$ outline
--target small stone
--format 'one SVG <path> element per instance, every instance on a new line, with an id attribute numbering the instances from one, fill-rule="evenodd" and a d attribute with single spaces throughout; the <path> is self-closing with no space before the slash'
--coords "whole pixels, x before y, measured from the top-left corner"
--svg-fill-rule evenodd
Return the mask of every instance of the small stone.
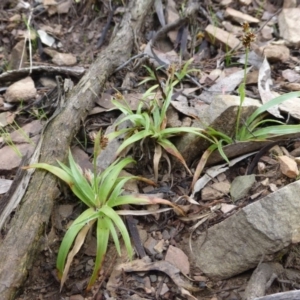
<path id="1" fill-rule="evenodd" d="M 273 192 L 277 191 L 278 189 L 278 188 L 274 183 L 270 183 L 269 186 L 270 190 Z"/>
<path id="2" fill-rule="evenodd" d="M 156 260 L 162 260 L 164 257 L 163 253 L 158 253 L 154 256 Z"/>
<path id="3" fill-rule="evenodd" d="M 71 295 L 69 299 L 70 300 L 84 300 L 84 297 L 82 295 L 78 294 L 76 295 Z"/>
<path id="4" fill-rule="evenodd" d="M 287 156 L 283 155 L 284 156 L 278 156 L 278 160 L 280 164 L 280 169 L 283 174 L 290 178 L 295 178 L 299 175 L 299 171 L 296 163 L 295 160 Z"/>
<path id="5" fill-rule="evenodd" d="M 138 231 L 140 238 L 141 242 L 143 245 L 146 241 L 148 237 L 148 234 L 146 230 L 145 229 L 144 230 L 142 226 L 138 225 L 137 226 Z"/>
<path id="6" fill-rule="evenodd" d="M 237 10 L 233 9 L 229 7 L 226 8 L 225 14 L 226 16 L 231 18 L 235 20 L 236 22 L 241 23 L 247 22 L 250 23 L 259 23 L 259 21 L 258 19 L 251 16 L 243 13 Z"/>
<path id="7" fill-rule="evenodd" d="M 273 36 L 273 32 L 274 32 L 273 28 L 269 26 L 265 26 L 261 31 L 262 38 L 267 41 L 271 40 Z"/>
<path id="8" fill-rule="evenodd" d="M 201 281 L 202 282 L 206 282 L 208 280 L 207 277 L 199 275 L 195 275 L 194 277 L 193 275 L 193 279 L 200 282 Z"/>
<path id="9" fill-rule="evenodd" d="M 164 241 L 163 239 L 161 240 L 154 246 L 154 250 L 158 253 L 162 253 L 164 250 Z"/>
<path id="10" fill-rule="evenodd" d="M 93 259 L 89 259 L 87 262 L 88 265 L 93 266 L 94 266 L 94 260 Z"/>
<path id="11" fill-rule="evenodd" d="M 205 187 L 201 190 L 201 200 L 204 201 L 214 200 L 219 199 L 223 197 L 223 194 L 217 191 L 211 187 L 209 186 Z"/>
<path id="12" fill-rule="evenodd" d="M 252 3 L 252 0 L 239 0 L 239 3 L 242 5 L 248 6 L 249 5 Z"/>
<path id="13" fill-rule="evenodd" d="M 238 39 L 232 34 L 224 30 L 210 24 L 205 28 L 205 32 L 207 36 L 207 37 L 212 44 L 221 44 L 222 48 L 226 50 L 230 50 L 235 48 L 239 48 L 241 44 L 240 40 Z"/>
<path id="14" fill-rule="evenodd" d="M 225 214 L 236 208 L 236 205 L 229 204 L 223 203 L 221 205 L 221 211 Z"/>
<path id="15" fill-rule="evenodd" d="M 153 275 L 155 274 L 148 276 L 150 277 L 150 281 L 153 283 L 155 283 L 157 280 L 157 275 Z"/>
<path id="16" fill-rule="evenodd" d="M 16 152 L 12 147 L 8 146 L 4 146 L 4 147 L 0 149 L 0 172 L 5 172 L 14 170 L 18 167 L 20 163 L 22 158 Z M 20 151 L 21 155 L 25 155 L 26 154 L 31 155 L 35 149 L 35 145 L 27 144 L 19 144 L 21 145 L 17 145 L 17 151 Z"/>
<path id="17" fill-rule="evenodd" d="M 167 251 L 166 255 L 165 260 L 169 262 L 179 269 L 182 273 L 186 275 L 189 274 L 190 270 L 190 266 L 188 258 L 186 254 L 179 248 L 170 245 Z"/>
<path id="18" fill-rule="evenodd" d="M 284 0 L 283 3 L 282 9 L 283 8 L 295 8 L 297 5 L 297 0 Z"/>
<path id="19" fill-rule="evenodd" d="M 76 64 L 77 62 L 77 61 L 76 57 L 69 53 L 58 53 L 53 57 L 52 62 L 55 64 L 59 66 L 65 65 L 66 66 L 71 66 Z"/>
<path id="20" fill-rule="evenodd" d="M 266 167 L 265 163 L 261 162 L 258 162 L 257 169 L 258 169 L 258 173 L 261 174 L 263 173 L 266 168 Z"/>
<path id="21" fill-rule="evenodd" d="M 220 198 L 224 197 L 224 195 L 228 194 L 230 190 L 230 186 L 231 186 L 229 182 L 217 182 L 208 187 L 204 187 L 201 192 L 201 199 L 204 201 L 216 199 L 220 199 Z"/>
<path id="22" fill-rule="evenodd" d="M 222 0 L 220 3 L 220 5 L 225 6 L 229 6 L 233 1 L 234 0 Z"/>
<path id="23" fill-rule="evenodd" d="M 64 219 L 68 218 L 72 213 L 73 211 L 73 205 L 67 204 L 61 204 L 63 205 L 59 205 L 58 211 L 61 217 Z"/>
<path id="24" fill-rule="evenodd" d="M 300 74 L 294 70 L 290 69 L 287 69 L 282 71 L 282 76 L 287 80 L 290 82 L 294 83 L 296 82 L 300 82 Z"/>
<path id="25" fill-rule="evenodd" d="M 167 230 L 163 230 L 162 234 L 162 238 L 165 240 L 169 240 L 170 239 L 170 235 L 168 231 Z"/>
<path id="26" fill-rule="evenodd" d="M 21 102 L 27 102 L 32 99 L 36 97 L 36 95 L 37 91 L 35 87 L 34 82 L 31 77 L 30 78 L 29 76 L 25 78 L 16 82 L 9 86 L 4 95 L 5 99 L 5 101 L 10 103 Z"/>
<path id="27" fill-rule="evenodd" d="M 45 76 L 41 76 L 39 80 L 41 84 L 45 87 L 51 88 L 55 88 L 57 85 L 57 83 L 53 78 Z"/>
<path id="28" fill-rule="evenodd" d="M 145 251 L 149 254 L 147 255 L 155 255 L 157 253 L 154 249 L 154 248 L 158 242 L 158 241 L 153 238 L 150 236 L 146 241 L 144 244 Z"/>
<path id="29" fill-rule="evenodd" d="M 44 51 L 47 54 L 51 57 L 52 57 L 52 62 L 55 64 L 60 66 L 63 65 L 69 66 L 70 65 L 75 65 L 77 61 L 76 57 L 71 54 L 67 53 L 60 53 L 57 51 L 53 49 L 49 48 L 45 48 Z"/>
<path id="30" fill-rule="evenodd" d="M 166 283 L 163 283 L 160 293 L 160 297 L 161 296 L 167 293 L 169 290 L 168 285 L 167 287 Z"/>
<path id="31" fill-rule="evenodd" d="M 289 49 L 284 45 L 280 45 L 273 44 L 269 45 L 268 45 L 265 47 L 260 48 L 261 53 L 263 53 L 267 58 L 270 62 L 285 62 L 289 59 L 290 53 Z"/>
<path id="32" fill-rule="evenodd" d="M 238 176 L 233 180 L 230 190 L 231 197 L 233 201 L 236 201 L 246 196 L 249 192 L 251 188 L 256 181 L 255 176 L 254 174 L 250 174 L 252 175 Z"/>

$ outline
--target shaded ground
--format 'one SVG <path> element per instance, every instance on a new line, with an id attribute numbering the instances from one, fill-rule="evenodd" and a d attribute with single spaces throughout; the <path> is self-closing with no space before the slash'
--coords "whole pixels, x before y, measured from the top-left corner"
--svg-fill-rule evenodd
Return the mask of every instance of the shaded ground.
<path id="1" fill-rule="evenodd" d="M 129 299 L 187 299 L 180 291 L 179 286 L 172 281 L 163 270 L 150 270 L 142 272 L 121 272 L 116 284 L 115 294 L 113 298 L 112 288 L 107 287 L 110 276 L 118 263 L 125 263 L 127 259 L 126 254 L 119 259 L 112 244 L 97 283 L 91 292 L 86 293 L 85 288 L 93 269 L 95 238 L 91 236 L 74 261 L 66 284 L 60 294 L 55 268 L 56 256 L 60 242 L 69 223 L 81 213 L 82 207 L 67 189 L 56 202 L 51 219 L 43 240 L 40 253 L 34 262 L 28 278 L 17 299 Z M 75 64 L 87 68 L 101 50 L 108 44 L 111 34 L 121 19 L 124 11 L 123 3 L 112 3 L 85 1 L 87 2 L 71 3 L 66 12 L 58 15 L 55 7 L 39 4 L 31 20 L 30 26 L 37 30 L 48 26 L 47 31 L 55 37 L 59 52 L 72 54 L 71 60 L 76 58 Z M 203 30 L 209 23 L 220 24 L 224 15 L 224 7 L 217 1 L 205 1 L 189 31 L 186 59 L 194 57 L 194 65 L 206 74 L 198 78 L 202 85 L 206 88 L 212 85 L 218 76 L 223 76 L 219 70 L 232 70 L 243 51 L 235 51 L 229 55 L 219 46 L 213 47 L 203 35 Z M 168 249 L 172 246 L 187 253 L 191 227 L 195 222 L 181 222 L 172 211 L 157 216 L 135 217 L 140 236 L 147 254 L 155 261 L 164 261 Z M 26 31 L 26 21 L 21 20 L 20 13 L 13 9 L 15 4 L 5 1 L 0 12 L 2 34 L 1 39 L 2 43 L 0 57 L 3 71 L 10 69 L 20 61 L 21 52 L 12 50 L 23 38 L 18 36 Z M 193 279 L 193 286 L 200 290 L 192 293 L 197 299 L 241 299 L 246 283 L 250 276 L 250 272 L 228 280 L 212 282 L 206 277 L 191 263 L 189 277 Z M 111 125 L 119 114 L 116 110 L 106 112 L 109 107 L 96 105 L 88 119 L 83 122 L 83 126 L 73 144 L 77 152 L 77 160 L 81 166 L 89 167 L 92 151 L 92 133 Z M 129 101 L 133 102 L 139 99 L 138 93 L 144 92 L 147 86 L 136 86 L 147 74 L 141 66 L 145 61 L 133 60 L 129 65 L 113 75 L 108 81 L 104 91 L 105 95 L 115 94 L 115 89 L 128 96 Z M 182 168 L 174 168 L 170 177 L 166 171 L 167 163 L 163 161 L 160 170 L 160 185 L 156 192 L 143 185 L 139 185 L 139 190 L 144 192 L 163 193 L 164 197 L 174 201 L 180 196 L 189 194 L 189 190 L 192 179 Z M 278 163 L 271 160 L 273 156 L 267 152 L 263 154 L 265 159 L 264 174 L 250 194 L 258 194 L 255 198 L 245 197 L 236 204 L 235 211 L 264 195 L 270 193 L 270 183 L 279 188 L 293 181 L 280 173 Z M 233 204 L 229 196 L 223 190 L 220 196 L 213 195 L 206 199 L 198 193 L 196 199 L 201 206 L 189 207 L 191 214 L 196 215 L 207 211 L 216 204 Z M 237 1 L 232 1 L 229 6 L 260 19 L 265 11 L 277 13 L 278 6 L 266 6 L 266 1 L 253 1 L 247 6 L 243 6 Z M 145 21 L 144 37 L 136 40 L 135 55 L 145 47 L 152 31 L 160 29 L 159 15 L 154 9 Z M 51 114 L 53 107 L 48 103 L 42 108 L 38 106 L 13 116 L 19 126 L 28 123 L 37 118 L 42 120 L 45 114 Z M 43 44 L 33 38 L 33 65 L 52 64 L 50 53 Z M 272 64 L 272 75 L 277 78 L 275 88 L 283 88 L 282 69 L 293 68 L 296 63 L 291 59 L 286 62 L 278 61 Z M 251 160 L 244 160 L 219 177 L 214 182 L 232 181 L 237 175 L 244 174 Z M 197 228 L 193 234 L 194 238 L 203 233 L 211 226 L 230 216 L 217 212 L 211 218 Z M 153 179 L 153 171 L 149 159 L 143 158 L 132 172 Z M 51 86 L 40 81 L 41 77 L 49 77 L 47 72 L 33 76 L 40 96 L 52 90 Z M 178 54 L 181 48 L 174 46 L 176 40 L 170 36 L 159 45 L 166 52 L 174 48 Z M 267 293 L 275 293 L 289 288 L 289 284 L 275 283 Z M 259 99 L 255 79 L 253 84 L 248 86 L 247 95 Z M 0 174 L 3 178 L 13 179 L 16 168 L 4 171 Z M 184 253 L 179 252 L 173 261 L 178 260 L 181 265 L 187 264 Z M 270 38 L 279 38 L 275 22 Z M 282 261 L 290 264 L 291 256 L 283 256 Z M 286 145 L 287 151 L 291 152 L 297 145 Z M 185 88 L 195 87 L 192 82 L 187 82 Z M 135 156 L 143 157 L 144 153 L 137 150 Z M 298 268 L 298 260 L 293 259 L 293 267 Z M 103 95 L 99 95 L 99 103 L 104 103 Z M 27 66 L 30 59 L 26 59 L 22 66 Z M 262 24 L 253 25 L 257 31 Z M 231 25 L 238 26 L 237 22 L 229 21 Z M 262 181 L 269 177 L 268 185 Z M 16 106 L 9 111 L 19 111 Z M 168 7 L 167 12 L 171 15 L 172 9 Z M 37 3 L 29 2 L 33 8 Z M 179 12 L 181 3 L 176 5 Z M 185 119 L 181 110 L 180 118 Z M 78 79 L 72 77 L 76 85 Z M 8 110 L 3 105 L 1 111 Z M 259 36 L 258 43 L 264 39 Z M 195 170 L 196 162 L 191 168 Z M 197 97 L 199 92 L 192 94 Z M 28 10 L 24 15 L 29 16 Z M 52 83 L 55 78 L 51 75 Z M 8 127 L 7 131 L 14 131 Z M 292 54 L 296 55 L 291 47 Z"/>

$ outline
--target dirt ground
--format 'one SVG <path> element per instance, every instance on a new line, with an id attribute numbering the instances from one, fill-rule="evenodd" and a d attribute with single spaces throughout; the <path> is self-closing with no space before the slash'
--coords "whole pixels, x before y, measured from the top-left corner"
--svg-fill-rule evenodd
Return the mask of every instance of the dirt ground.
<path id="1" fill-rule="evenodd" d="M 118 264 L 129 262 L 125 253 L 119 258 L 112 242 L 97 281 L 90 292 L 85 290 L 94 266 L 96 240 L 92 232 L 72 264 L 66 284 L 61 291 L 56 271 L 56 258 L 61 241 L 68 226 L 82 211 L 83 207 L 67 188 L 61 187 L 59 197 L 55 201 L 53 212 L 43 236 L 38 256 L 34 258 L 28 277 L 16 296 L 17 300 L 44 299 L 63 299 L 67 300 L 94 299 L 173 299 L 234 300 L 242 299 L 245 288 L 253 270 L 244 273 L 226 280 L 213 281 L 207 277 L 190 261 L 186 261 L 185 253 L 189 252 L 189 238 L 195 239 L 205 233 L 207 229 L 228 217 L 218 212 L 201 224 L 190 234 L 194 221 L 182 222 L 174 212 L 166 212 L 159 215 L 140 216 L 133 219 L 147 254 L 153 262 L 164 262 L 168 248 L 182 251 L 175 254 L 182 265 L 189 264 L 189 271 L 186 279 L 195 290 L 191 292 L 195 299 L 182 293 L 181 286 L 170 277 L 161 264 L 157 268 L 136 272 L 119 271 L 118 279 L 113 282 L 111 277 Z M 69 60 L 74 61 L 69 65 L 84 67 L 86 71 L 100 53 L 108 44 L 124 14 L 128 2 L 95 0 L 65 1 L 66 7 L 60 7 L 47 0 L 25 2 L 31 9 L 17 8 L 17 1 L 5 0 L 0 5 L 0 68 L 2 73 L 15 68 L 24 50 L 17 50 L 16 45 L 24 40 L 24 36 L 30 27 L 34 35 L 39 29 L 49 34 L 55 41 L 56 48 L 47 46 L 36 37 L 32 37 L 32 58 L 30 58 L 28 38 L 26 44 L 26 54 L 21 67 L 28 67 L 31 60 L 33 66 L 58 66 L 50 49 L 71 55 L 60 64 L 66 65 Z M 233 51 L 229 57 L 221 46 L 212 45 L 203 31 L 208 24 L 224 24 L 226 6 L 219 1 L 206 0 L 201 2 L 201 8 L 187 26 L 188 32 L 183 33 L 187 38 L 186 51 L 182 61 L 194 57 L 193 67 L 201 70 L 207 77 L 198 78 L 202 85 L 208 88 L 213 85 L 216 78 L 213 72 L 231 70 L 237 66 L 243 69 L 243 65 L 237 61 L 245 52 L 241 49 Z M 121 113 L 96 104 L 87 119 L 82 121 L 82 127 L 72 142 L 72 148 L 77 152 L 76 159 L 81 166 L 90 166 L 93 150 L 92 134 L 101 129 L 105 131 Z M 99 102 L 107 95 L 113 95 L 118 91 L 126 96 L 134 103 L 149 86 L 137 85 L 148 75 L 143 65 L 148 63 L 141 56 L 113 74 L 106 83 Z M 159 185 L 155 191 L 144 184 L 137 185 L 141 192 L 162 193 L 165 199 L 177 201 L 179 197 L 189 194 L 192 177 L 181 167 L 174 166 L 171 177 L 167 171 L 168 167 L 167 160 L 163 160 L 159 172 Z M 265 12 L 276 14 L 281 7 L 283 1 L 250 1 L 249 5 L 243 5 L 237 1 L 228 1 L 230 7 L 260 20 L 258 24 L 252 24 L 255 33 L 263 23 L 261 19 Z M 13 120 L 21 127 L 36 120 L 43 121 L 55 110 L 48 104 L 43 108 L 34 105 L 25 110 L 20 110 L 21 103 L 8 108 L 4 106 L 1 101 L 0 112 L 13 112 Z M 159 9 L 160 1 L 156 1 L 144 22 L 143 36 L 137 38 L 132 56 L 142 53 L 153 34 L 161 28 Z M 219 204 L 232 204 L 230 197 L 225 194 L 218 198 L 203 200 L 199 192 L 194 199 L 200 203 L 198 207 L 189 208 L 193 215 L 200 214 Z M 136 149 L 133 154 L 140 159 L 137 166 L 130 172 L 150 178 L 154 177 L 151 161 L 140 149 Z M 275 78 L 275 91 L 283 90 L 283 78 L 280 72 L 284 69 L 296 67 L 297 63 L 292 58 L 287 62 L 276 62 L 271 64 L 272 77 Z M 37 88 L 37 99 L 53 90 L 51 84 L 45 84 L 45 78 L 55 82 L 55 74 L 49 75 L 46 71 L 37 73 L 32 76 Z M 261 182 L 266 178 L 261 178 L 249 195 L 237 203 L 235 211 L 271 192 Z M 279 188 L 293 181 L 278 171 L 278 164 L 270 163 L 267 167 L 270 182 Z M 245 174 L 251 162 L 251 158 L 246 158 L 221 175 L 230 182 L 238 175 Z M 176 38 L 169 37 L 161 42 L 161 52 L 173 50 L 177 56 L 180 51 L 180 41 L 176 46 Z M 295 249 L 285 253 L 281 258 L 281 262 L 296 269 L 300 268 Z M 266 293 L 270 294 L 292 289 L 292 284 L 275 281 Z M 16 166 L 0 172 L 1 178 L 10 179 L 15 178 Z M 247 95 L 258 99 L 259 95 L 255 83 L 247 87 Z M 172 9 L 163 1 L 163 10 L 172 19 Z M 174 6 L 181 13 L 185 4 L 181 1 L 175 1 Z M 270 39 L 279 39 L 276 21 Z M 64 76 L 73 80 L 75 86 L 79 81 L 81 76 Z M 3 94 L 9 84 L 1 82 L 0 93 Z M 264 153 L 265 160 L 272 160 L 273 153 Z M 200 156 L 191 165 L 191 170 L 195 171 Z M 228 26 L 242 26 L 231 20 L 227 20 Z M 291 55 L 297 57 L 297 49 L 290 47 Z M 286 151 L 291 152 L 296 145 L 286 145 Z M 195 84 L 188 82 L 184 88 L 196 88 Z M 264 38 L 258 35 L 256 43 L 259 44 Z M 7 124 L 6 130 L 11 133 L 14 129 Z M 251 193 L 260 195 L 253 200 Z M 185 117 L 181 110 L 180 117 L 181 121 Z M 5 142 L 1 140 L 1 147 L 5 147 Z M 181 199 L 178 204 L 187 205 Z M 199 96 L 200 90 L 192 95 Z"/>

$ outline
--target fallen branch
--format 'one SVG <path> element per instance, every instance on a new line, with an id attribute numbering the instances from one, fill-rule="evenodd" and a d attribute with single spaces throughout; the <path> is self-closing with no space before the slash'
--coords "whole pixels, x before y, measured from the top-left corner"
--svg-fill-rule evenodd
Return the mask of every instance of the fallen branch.
<path id="1" fill-rule="evenodd" d="M 40 161 L 45 163 L 52 164 L 57 160 L 64 161 L 71 141 L 79 129 L 82 121 L 88 114 L 108 77 L 112 74 L 117 67 L 129 59 L 134 43 L 134 34 L 139 35 L 143 22 L 154 0 L 132 0 L 129 5 L 117 32 L 109 46 L 101 52 L 96 60 L 67 98 L 66 105 L 47 127 L 45 131 L 41 152 Z M 34 259 L 39 249 L 41 237 L 44 233 L 45 227 L 49 220 L 52 210 L 54 201 L 58 195 L 57 182 L 52 175 L 42 171 L 35 171 L 22 203 L 11 223 L 10 228 L 0 245 L 0 300 L 13 299 L 26 277 Z"/>

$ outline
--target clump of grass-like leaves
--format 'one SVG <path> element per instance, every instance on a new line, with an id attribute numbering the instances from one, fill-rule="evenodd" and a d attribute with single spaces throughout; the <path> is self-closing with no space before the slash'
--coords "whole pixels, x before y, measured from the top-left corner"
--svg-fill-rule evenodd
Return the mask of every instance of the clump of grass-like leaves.
<path id="1" fill-rule="evenodd" d="M 191 62 L 189 61 L 182 69 L 181 71 L 176 72 L 171 70 L 170 74 L 164 88 L 158 84 L 151 87 L 144 95 L 135 111 L 132 110 L 122 95 L 112 100 L 112 102 L 125 116 L 116 125 L 116 130 L 108 135 L 108 139 L 113 139 L 121 135 L 125 134 L 125 140 L 118 149 L 117 154 L 118 155 L 126 148 L 140 141 L 142 145 L 147 140 L 151 140 L 155 142 L 154 157 L 153 155 L 154 174 L 155 182 L 158 178 L 158 168 L 159 162 L 163 153 L 163 150 L 177 158 L 184 166 L 191 175 L 191 173 L 182 155 L 170 140 L 172 137 L 186 133 L 190 133 L 202 136 L 204 138 L 213 144 L 215 141 L 206 135 L 206 131 L 200 128 L 186 127 L 166 128 L 167 118 L 166 113 L 172 99 L 174 86 L 180 82 L 188 72 L 187 65 Z M 118 130 L 117 126 L 128 120 L 133 124 L 127 128 Z M 159 100 L 153 90 L 158 88 L 159 86 L 162 91 L 163 100 Z M 148 70 L 151 76 L 142 82 L 145 82 L 155 78 L 154 72 L 149 69 Z M 148 98 L 152 98 L 153 99 L 147 102 Z"/>
<path id="2" fill-rule="evenodd" d="M 88 233 L 96 225 L 97 252 L 94 269 L 87 288 L 90 289 L 97 277 L 99 271 L 104 260 L 108 245 L 110 235 L 120 256 L 121 254 L 120 244 L 118 231 L 121 235 L 130 258 L 132 258 L 133 251 L 128 232 L 120 214 L 135 214 L 131 211 L 117 210 L 115 209 L 120 206 L 130 204 L 146 205 L 159 203 L 168 205 L 174 208 L 179 214 L 183 214 L 181 209 L 167 200 L 148 196 L 140 194 L 130 194 L 126 195 L 122 194 L 124 185 L 129 179 L 137 179 L 147 181 L 147 179 L 137 176 L 118 176 L 125 166 L 135 161 L 132 158 L 118 159 L 100 174 L 96 173 L 96 158 L 100 151 L 100 133 L 95 141 L 94 162 L 94 171 L 87 171 L 83 172 L 73 159 L 71 152 L 69 152 L 69 167 L 58 161 L 59 167 L 54 166 L 44 163 L 38 163 L 24 168 L 38 168 L 46 170 L 52 173 L 66 183 L 79 200 L 83 202 L 87 207 L 74 221 L 67 231 L 60 246 L 57 259 L 57 267 L 61 281 L 61 289 L 66 279 L 72 260 L 82 246 Z"/>

